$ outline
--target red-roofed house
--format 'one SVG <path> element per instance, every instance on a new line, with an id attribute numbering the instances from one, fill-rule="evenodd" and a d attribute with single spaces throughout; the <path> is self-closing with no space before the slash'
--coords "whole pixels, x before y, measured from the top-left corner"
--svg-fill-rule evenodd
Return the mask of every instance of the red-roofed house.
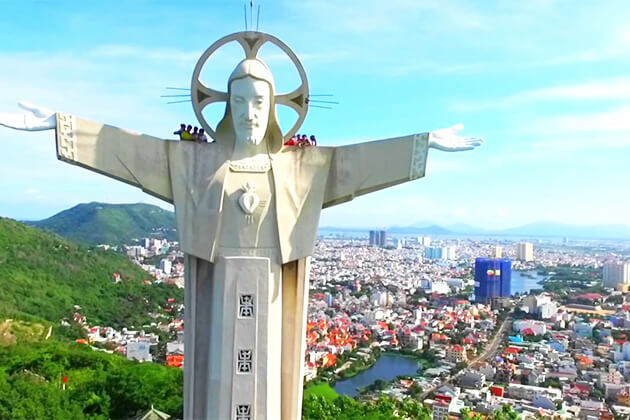
<path id="1" fill-rule="evenodd" d="M 458 345 L 452 345 L 447 348 L 446 353 L 446 360 L 450 362 L 457 363 L 463 362 L 467 361 L 467 356 L 465 347 Z"/>

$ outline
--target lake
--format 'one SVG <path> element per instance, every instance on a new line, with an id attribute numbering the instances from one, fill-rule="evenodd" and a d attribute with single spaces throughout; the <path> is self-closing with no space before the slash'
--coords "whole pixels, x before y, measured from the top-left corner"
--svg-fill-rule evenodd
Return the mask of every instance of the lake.
<path id="1" fill-rule="evenodd" d="M 372 367 L 351 378 L 339 381 L 335 384 L 334 389 L 337 393 L 353 397 L 358 394 L 358 388 L 364 387 L 372 384 L 378 379 L 386 381 L 390 381 L 401 375 L 416 375 L 420 364 L 413 359 L 391 354 L 383 354 Z"/>
<path id="2" fill-rule="evenodd" d="M 532 289 L 542 289 L 542 284 L 538 284 L 538 282 L 543 280 L 545 276 L 538 274 L 535 270 L 520 272 L 522 271 L 512 271 L 511 276 L 511 291 L 512 295 L 518 293 L 522 294 L 528 292 Z"/>

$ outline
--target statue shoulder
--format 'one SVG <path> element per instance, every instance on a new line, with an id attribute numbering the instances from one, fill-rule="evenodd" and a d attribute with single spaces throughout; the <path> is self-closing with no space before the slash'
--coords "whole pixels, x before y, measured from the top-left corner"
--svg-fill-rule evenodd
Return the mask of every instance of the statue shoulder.
<path id="1" fill-rule="evenodd" d="M 283 166 L 305 165 L 314 166 L 327 166 L 330 162 L 334 153 L 334 147 L 321 147 L 317 146 L 303 147 L 289 146 L 291 147 L 284 147 L 281 151 L 270 156 L 273 163 L 280 164 Z"/>
<path id="2" fill-rule="evenodd" d="M 228 162 L 222 150 L 213 143 L 201 143 L 176 141 L 168 143 L 169 151 L 169 163 L 172 170 L 175 169 L 179 172 L 183 171 L 189 173 L 210 173 L 218 171 L 222 166 Z"/>

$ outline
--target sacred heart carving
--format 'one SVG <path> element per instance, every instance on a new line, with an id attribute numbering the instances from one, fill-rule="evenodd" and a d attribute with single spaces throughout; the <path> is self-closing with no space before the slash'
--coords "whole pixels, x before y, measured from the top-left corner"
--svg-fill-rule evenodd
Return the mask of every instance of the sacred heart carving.
<path id="1" fill-rule="evenodd" d="M 239 204 L 243 211 L 248 215 L 252 215 L 258 206 L 260 202 L 259 198 L 255 192 L 255 186 L 248 181 L 242 188 L 243 192 L 239 199 Z"/>

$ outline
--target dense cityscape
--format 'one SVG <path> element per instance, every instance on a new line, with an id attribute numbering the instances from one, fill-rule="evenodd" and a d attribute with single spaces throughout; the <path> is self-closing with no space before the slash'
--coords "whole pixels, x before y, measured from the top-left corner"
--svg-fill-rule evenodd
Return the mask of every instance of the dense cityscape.
<path id="1" fill-rule="evenodd" d="M 630 420 L 630 196 L 623 187 L 630 178 L 630 2 L 410 0 L 344 2 L 332 0 L 256 2 L 72 2 L 3 2 L 5 42 L 0 43 L 0 143 L 3 151 L 0 205 L 0 420 L 178 420 Z M 174 24 L 174 16 L 185 17 L 186 26 Z"/>
<path id="2" fill-rule="evenodd" d="M 502 238 L 459 238 L 398 235 L 391 237 L 384 230 L 351 237 L 341 234 L 319 237 L 312 261 L 304 370 L 306 396 L 346 395 L 365 402 L 383 395 L 399 400 L 415 399 L 432 410 L 433 419 L 459 418 L 463 410 L 488 415 L 509 404 L 523 418 L 620 418 L 630 416 L 630 320 L 626 300 L 630 278 L 630 247 L 627 242 L 561 239 L 529 240 Z M 75 317 L 89 332 L 86 344 L 112 348 L 129 359 L 181 367 L 185 364 L 183 305 L 165 301 L 164 310 L 171 319 L 153 324 L 169 338 L 162 344 L 157 335 L 146 331 L 93 325 L 77 311 Z M 155 283 L 171 283 L 183 287 L 183 256 L 175 242 L 146 238 L 137 245 L 123 247 L 130 259 L 152 275 Z"/>

